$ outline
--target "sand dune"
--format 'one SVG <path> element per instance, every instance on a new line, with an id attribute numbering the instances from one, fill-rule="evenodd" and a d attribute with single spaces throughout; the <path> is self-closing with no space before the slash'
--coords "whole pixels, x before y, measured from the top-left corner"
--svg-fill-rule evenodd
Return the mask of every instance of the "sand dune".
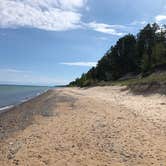
<path id="1" fill-rule="evenodd" d="M 47 165 L 52 166 L 135 166 L 166 166 L 166 96 L 157 94 L 147 96 L 139 95 L 134 95 L 123 87 L 97 87 L 85 89 L 73 88 L 65 88 L 52 90 L 34 99 L 16 107 L 7 112 L 0 115 L 0 165 L 7 166 L 13 165 L 30 166 L 43 166 Z"/>

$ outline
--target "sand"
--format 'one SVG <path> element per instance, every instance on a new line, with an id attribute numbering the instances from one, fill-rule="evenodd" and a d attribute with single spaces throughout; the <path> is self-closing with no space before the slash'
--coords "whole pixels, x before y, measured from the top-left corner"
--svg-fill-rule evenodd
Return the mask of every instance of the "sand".
<path id="1" fill-rule="evenodd" d="M 18 106 L 0 115 L 0 165 L 5 166 L 15 165 L 26 166 L 114 166 L 166 166 L 166 95 L 155 94 L 146 96 L 133 94 L 124 87 L 110 86 L 108 87 L 97 87 L 84 89 L 74 88 L 66 88 L 54 89 L 36 98 Z"/>

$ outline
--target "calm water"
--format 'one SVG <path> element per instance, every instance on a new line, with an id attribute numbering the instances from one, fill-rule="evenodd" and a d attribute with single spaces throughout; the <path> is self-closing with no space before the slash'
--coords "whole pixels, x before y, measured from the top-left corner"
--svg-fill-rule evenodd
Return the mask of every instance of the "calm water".
<path id="1" fill-rule="evenodd" d="M 45 91 L 46 91 L 51 87 L 41 86 L 31 86 L 15 85 L 0 85 L 0 111 L 4 109 L 20 103 L 27 100 L 40 94 L 44 92 Z"/>

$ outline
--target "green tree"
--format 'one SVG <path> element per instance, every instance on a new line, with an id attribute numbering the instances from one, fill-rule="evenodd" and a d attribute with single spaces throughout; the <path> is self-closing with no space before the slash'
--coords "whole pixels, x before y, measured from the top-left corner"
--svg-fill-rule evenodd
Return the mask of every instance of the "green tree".
<path id="1" fill-rule="evenodd" d="M 155 23 L 153 24 L 148 24 L 140 31 L 136 37 L 134 35 L 130 34 L 126 35 L 118 40 L 116 44 L 109 49 L 106 53 L 98 62 L 97 66 L 90 69 L 87 73 L 83 74 L 82 75 L 82 76 L 69 84 L 72 86 L 88 86 L 100 81 L 104 80 L 105 81 L 111 81 L 116 80 L 128 73 L 145 73 L 151 71 L 151 68 L 161 64 L 166 63 L 166 27 L 164 26 L 160 27 Z"/>

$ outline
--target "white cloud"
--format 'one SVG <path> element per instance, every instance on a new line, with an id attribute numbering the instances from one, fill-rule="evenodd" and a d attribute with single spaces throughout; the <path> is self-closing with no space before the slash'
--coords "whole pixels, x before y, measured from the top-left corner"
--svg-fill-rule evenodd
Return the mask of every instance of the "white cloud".
<path id="1" fill-rule="evenodd" d="M 134 26 L 139 25 L 144 25 L 148 22 L 144 21 L 134 21 L 130 24 Z"/>
<path id="2" fill-rule="evenodd" d="M 166 20 L 166 15 L 158 15 L 155 17 L 155 21 L 158 23 L 162 22 L 162 21 Z"/>
<path id="3" fill-rule="evenodd" d="M 0 69 L 0 83 L 9 84 L 18 84 L 41 85 L 60 85 L 65 84 L 70 81 L 67 80 L 64 80 L 60 78 L 44 76 L 45 75 L 40 75 L 36 73 L 30 72 L 32 71 L 21 70 L 10 68 L 6 69 Z"/>
<path id="4" fill-rule="evenodd" d="M 97 39 L 105 41 L 109 39 L 106 37 L 97 37 Z"/>
<path id="5" fill-rule="evenodd" d="M 84 7 L 87 1 L 88 0 L 57 0 L 59 2 L 57 3 L 60 4 L 62 8 L 67 9 L 73 9 L 80 8 Z M 51 0 L 54 2 L 57 1 L 55 0 Z"/>
<path id="6" fill-rule="evenodd" d="M 47 30 L 52 30 L 56 31 L 72 29 L 78 28 L 80 26 L 81 14 L 76 10 L 78 9 L 85 6 L 86 2 L 86 0 L 3 0 L 1 1 L 0 2 L 0 26 L 5 28 L 6 27 L 30 27 L 42 29 Z"/>
<path id="7" fill-rule="evenodd" d="M 113 35 L 121 36 L 125 33 L 117 32 L 116 28 L 118 28 L 121 26 L 119 25 L 111 25 L 102 23 L 92 22 L 90 23 L 88 23 L 87 26 L 88 27 L 91 29 L 95 30 L 95 31 L 104 33 L 112 35 Z"/>
<path id="8" fill-rule="evenodd" d="M 8 69 L 3 68 L 5 69 L 0 69 L 0 72 L 11 73 L 31 73 L 31 71 L 17 70 L 18 69 L 6 68 Z"/>
<path id="9" fill-rule="evenodd" d="M 5 28 L 12 28 L 25 27 L 36 28 L 44 30 L 53 31 L 64 31 L 68 30 L 81 28 L 90 29 L 95 31 L 112 35 L 120 36 L 124 34 L 124 33 L 120 32 L 128 28 L 122 25 L 111 25 L 102 23 L 92 22 L 86 23 L 82 21 L 82 14 L 80 9 L 84 9 L 84 11 L 88 11 L 90 7 L 86 4 L 88 0 L 0 0 L 0 27 Z"/>
<path id="10" fill-rule="evenodd" d="M 97 62 L 63 62 L 59 64 L 61 64 L 71 66 L 81 66 L 90 67 L 98 65 L 97 64 Z"/>

